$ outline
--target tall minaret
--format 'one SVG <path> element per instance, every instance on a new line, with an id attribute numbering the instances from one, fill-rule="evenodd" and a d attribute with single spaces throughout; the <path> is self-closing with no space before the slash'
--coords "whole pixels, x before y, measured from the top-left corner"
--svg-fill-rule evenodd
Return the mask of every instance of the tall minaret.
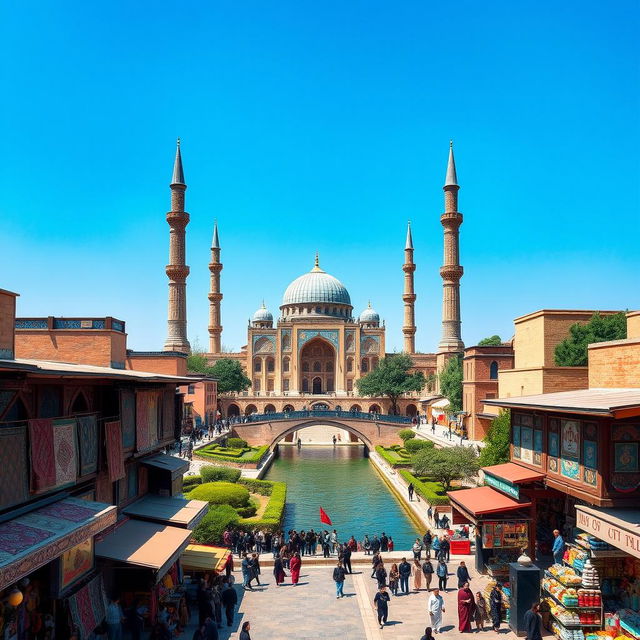
<path id="1" fill-rule="evenodd" d="M 168 335 L 164 345 L 164 351 L 175 351 L 190 353 L 191 349 L 187 337 L 186 284 L 186 279 L 189 274 L 189 268 L 186 264 L 185 230 L 190 218 L 188 213 L 184 212 L 185 192 L 187 187 L 185 183 L 180 148 L 180 139 L 178 137 L 171 187 L 171 211 L 167 213 L 166 219 L 170 227 L 169 263 L 166 267 L 166 273 L 169 279 L 168 318 Z"/>
<path id="2" fill-rule="evenodd" d="M 220 273 L 223 268 L 220 258 L 220 248 L 217 221 L 214 224 L 214 229 L 211 250 L 211 261 L 209 265 L 210 275 L 210 291 L 208 295 L 209 303 L 209 352 L 213 354 L 221 354 L 221 335 L 222 331 L 220 302 L 223 296 L 220 290 Z"/>
<path id="3" fill-rule="evenodd" d="M 413 246 L 410 222 L 409 221 L 407 231 L 406 242 L 404 251 L 405 255 L 405 262 L 402 268 L 405 274 L 404 279 L 404 289 L 402 298 L 404 302 L 404 320 L 402 329 L 404 337 L 404 344 L 403 351 L 408 354 L 415 354 L 415 335 L 416 331 L 414 306 L 416 298 L 414 290 L 414 274 L 416 267 L 413 260 L 413 254 L 414 250 Z"/>
<path id="4" fill-rule="evenodd" d="M 465 349 L 461 337 L 460 290 L 460 282 L 463 272 L 459 257 L 459 228 L 463 220 L 462 214 L 457 211 L 459 184 L 458 186 L 453 150 L 451 141 L 444 189 L 445 211 L 441 217 L 441 223 L 444 228 L 444 261 L 440 271 L 443 282 L 442 336 L 438 349 L 439 353 L 460 353 Z"/>

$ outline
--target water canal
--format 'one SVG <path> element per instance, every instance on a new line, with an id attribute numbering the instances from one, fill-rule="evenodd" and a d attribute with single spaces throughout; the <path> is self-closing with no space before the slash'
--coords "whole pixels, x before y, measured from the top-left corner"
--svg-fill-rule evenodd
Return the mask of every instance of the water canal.
<path id="1" fill-rule="evenodd" d="M 365 456 L 363 446 L 304 446 L 299 450 L 293 446 L 280 446 L 278 456 L 265 476 L 266 480 L 287 482 L 287 498 L 283 526 L 284 531 L 314 528 L 315 530 L 328 528 L 319 521 L 319 507 L 327 512 L 339 534 L 339 539 L 345 541 L 352 535 L 359 541 L 368 533 L 371 539 L 374 534 L 380 535 L 383 531 L 392 536 L 395 544 L 395 549 L 408 551 L 419 533 L 403 507 Z"/>

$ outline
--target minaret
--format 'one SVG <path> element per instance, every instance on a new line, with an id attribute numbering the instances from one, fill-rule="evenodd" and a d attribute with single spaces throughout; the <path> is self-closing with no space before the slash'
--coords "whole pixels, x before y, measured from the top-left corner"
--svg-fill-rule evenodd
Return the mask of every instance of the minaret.
<path id="1" fill-rule="evenodd" d="M 222 331 L 221 318 L 221 311 L 220 304 L 223 296 L 220 290 L 220 273 L 223 268 L 220 258 L 220 248 L 217 221 L 214 224 L 214 229 L 211 250 L 211 261 L 209 265 L 210 275 L 210 291 L 208 295 L 209 303 L 209 352 L 213 354 L 221 354 L 221 335 Z"/>
<path id="2" fill-rule="evenodd" d="M 458 203 L 458 186 L 453 150 L 451 141 L 444 189 L 445 211 L 441 217 L 441 223 L 444 228 L 444 260 L 440 272 L 443 282 L 442 331 L 442 337 L 438 347 L 439 353 L 460 353 L 465 349 L 461 337 L 460 290 L 460 280 L 463 274 L 463 269 L 460 264 L 459 251 L 459 228 L 463 220 L 462 214 L 457 211 Z"/>
<path id="3" fill-rule="evenodd" d="M 175 351 L 190 353 L 190 345 L 187 338 L 186 279 L 189 274 L 189 268 L 186 264 L 185 230 L 190 218 L 188 213 L 184 212 L 185 192 L 187 187 L 185 183 L 180 148 L 180 140 L 178 137 L 171 187 L 171 211 L 167 213 L 166 219 L 170 227 L 169 263 L 166 267 L 166 273 L 169 279 L 168 318 L 168 335 L 164 345 L 164 351 Z"/>
<path id="4" fill-rule="evenodd" d="M 404 302 L 404 320 L 402 329 L 404 337 L 404 344 L 403 351 L 408 354 L 415 354 L 415 335 L 416 331 L 414 306 L 416 298 L 414 290 L 414 274 L 416 267 L 413 260 L 413 254 L 414 250 L 413 246 L 410 222 L 409 221 L 407 231 L 406 242 L 404 251 L 405 255 L 405 261 L 402 268 L 404 272 L 404 289 L 402 298 Z"/>

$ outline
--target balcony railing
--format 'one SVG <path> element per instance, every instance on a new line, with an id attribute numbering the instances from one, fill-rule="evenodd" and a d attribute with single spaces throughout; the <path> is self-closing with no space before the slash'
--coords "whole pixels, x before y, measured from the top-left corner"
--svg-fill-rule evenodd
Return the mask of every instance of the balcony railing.
<path id="1" fill-rule="evenodd" d="M 275 412 L 259 414 L 252 414 L 241 419 L 242 422 L 254 422 L 316 418 L 337 418 L 375 422 L 387 422 L 399 424 L 409 424 L 413 421 L 411 417 L 396 415 L 337 410 L 305 410 L 303 411 Z"/>

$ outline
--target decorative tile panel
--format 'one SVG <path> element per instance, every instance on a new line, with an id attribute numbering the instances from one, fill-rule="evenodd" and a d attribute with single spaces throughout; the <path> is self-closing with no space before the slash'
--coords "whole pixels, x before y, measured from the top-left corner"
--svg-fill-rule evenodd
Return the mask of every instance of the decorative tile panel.
<path id="1" fill-rule="evenodd" d="M 0 349 L 0 358 L 3 359 L 14 359 L 14 354 L 13 350 L 9 349 Z"/>
<path id="2" fill-rule="evenodd" d="M 351 353 L 355 352 L 355 330 L 351 329 L 345 330 L 345 350 L 347 353 Z"/>
<path id="3" fill-rule="evenodd" d="M 48 325 L 47 323 L 47 319 L 37 319 L 33 320 L 21 319 L 16 319 L 15 324 L 15 329 L 47 329 Z"/>
<path id="4" fill-rule="evenodd" d="M 314 338 L 319 337 L 326 339 L 338 350 L 339 345 L 338 338 L 339 332 L 336 330 L 316 330 L 310 331 L 306 330 L 298 333 L 298 350 L 302 348 L 307 342 Z"/>
<path id="5" fill-rule="evenodd" d="M 362 354 L 374 353 L 378 353 L 380 348 L 379 341 L 379 336 L 375 335 L 361 335 L 360 342 L 360 349 Z"/>
<path id="6" fill-rule="evenodd" d="M 291 351 L 291 329 L 283 329 L 281 332 L 281 345 L 283 351 Z"/>
<path id="7" fill-rule="evenodd" d="M 274 353 L 276 349 L 276 335 L 254 334 L 252 344 L 252 349 L 254 353 Z"/>
<path id="8" fill-rule="evenodd" d="M 116 331 L 123 332 L 125 331 L 125 323 L 120 321 L 114 320 L 112 320 L 112 329 Z"/>

